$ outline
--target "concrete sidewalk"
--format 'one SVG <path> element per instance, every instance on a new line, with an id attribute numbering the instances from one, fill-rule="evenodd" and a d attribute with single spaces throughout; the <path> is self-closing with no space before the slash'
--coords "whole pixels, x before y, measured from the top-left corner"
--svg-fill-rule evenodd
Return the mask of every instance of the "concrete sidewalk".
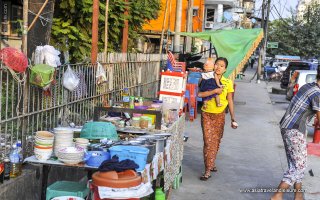
<path id="1" fill-rule="evenodd" d="M 284 171 L 287 167 L 287 163 L 280 131 L 278 126 L 279 118 L 275 111 L 267 90 L 267 84 L 263 81 L 257 85 L 255 81 L 249 82 L 254 73 L 254 69 L 247 69 L 245 78 L 240 81 L 236 81 L 235 106 L 236 119 L 239 124 L 238 129 L 234 130 L 230 127 L 230 117 L 228 113 L 227 117 L 225 130 L 221 146 L 216 162 L 218 172 L 212 173 L 212 177 L 206 181 L 200 181 L 199 178 L 204 170 L 202 149 L 203 145 L 201 128 L 200 123 L 200 116 L 193 122 L 186 123 L 186 134 L 189 135 L 189 139 L 185 146 L 183 165 L 183 182 L 181 186 L 178 190 L 173 190 L 171 197 L 172 200 L 250 200 L 248 199 L 257 200 L 270 199 L 272 193 L 258 192 L 253 193 L 239 192 L 243 189 L 267 189 L 276 188 L 280 181 Z M 286 193 L 284 199 L 293 199 L 293 193 Z"/>

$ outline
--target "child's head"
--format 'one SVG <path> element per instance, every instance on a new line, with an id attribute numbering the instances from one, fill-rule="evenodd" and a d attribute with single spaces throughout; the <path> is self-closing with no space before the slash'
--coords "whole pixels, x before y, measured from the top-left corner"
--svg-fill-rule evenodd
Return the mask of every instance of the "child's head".
<path id="1" fill-rule="evenodd" d="M 213 58 L 208 58 L 205 64 L 204 65 L 204 71 L 207 72 L 214 71 L 214 62 Z"/>

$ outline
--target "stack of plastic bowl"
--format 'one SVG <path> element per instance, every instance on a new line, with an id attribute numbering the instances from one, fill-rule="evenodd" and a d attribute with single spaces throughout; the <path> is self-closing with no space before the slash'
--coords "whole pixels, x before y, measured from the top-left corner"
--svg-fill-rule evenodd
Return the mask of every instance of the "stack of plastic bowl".
<path id="1" fill-rule="evenodd" d="M 54 146 L 54 152 L 56 156 L 59 149 L 67 147 L 72 147 L 74 146 L 73 139 L 73 129 L 66 127 L 57 127 L 59 128 L 54 128 L 55 139 Z"/>
<path id="2" fill-rule="evenodd" d="M 84 150 L 83 148 L 75 147 L 67 147 L 59 149 L 56 155 L 60 161 L 64 162 L 66 164 L 77 164 L 83 161 L 84 155 Z"/>
<path id="3" fill-rule="evenodd" d="M 87 148 L 89 144 L 89 140 L 85 138 L 76 138 L 75 141 L 75 146 L 77 147 L 84 148 L 82 149 L 87 150 Z"/>
<path id="4" fill-rule="evenodd" d="M 41 161 L 45 161 L 49 159 L 51 157 L 53 150 L 54 134 L 51 133 L 47 131 L 40 131 L 36 132 L 35 140 L 34 145 L 35 143 L 34 149 L 34 153 L 36 158 Z"/>

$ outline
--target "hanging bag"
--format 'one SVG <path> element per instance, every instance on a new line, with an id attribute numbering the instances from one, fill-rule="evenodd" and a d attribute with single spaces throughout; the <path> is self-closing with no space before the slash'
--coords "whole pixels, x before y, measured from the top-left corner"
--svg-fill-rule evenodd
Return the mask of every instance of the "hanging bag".
<path id="1" fill-rule="evenodd" d="M 70 66 L 68 65 L 67 69 L 63 75 L 63 86 L 67 89 L 72 92 L 73 91 L 76 89 L 79 84 L 80 80 L 73 70 L 72 70 Z"/>
<path id="2" fill-rule="evenodd" d="M 107 79 L 106 72 L 102 65 L 98 62 L 97 65 L 96 77 L 96 81 L 97 85 L 99 85 L 107 82 Z"/>
<path id="3" fill-rule="evenodd" d="M 16 72 L 20 73 L 24 73 L 26 70 L 28 66 L 28 60 L 25 54 L 23 54 L 20 50 L 10 47 L 4 47 L 0 52 L 0 58 L 5 65 L 9 67 L 9 69 L 13 70 Z"/>
<path id="4" fill-rule="evenodd" d="M 38 64 L 30 68 L 30 83 L 43 89 L 47 89 L 51 84 L 54 79 L 55 72 L 55 68 L 51 66 L 44 64 Z"/>

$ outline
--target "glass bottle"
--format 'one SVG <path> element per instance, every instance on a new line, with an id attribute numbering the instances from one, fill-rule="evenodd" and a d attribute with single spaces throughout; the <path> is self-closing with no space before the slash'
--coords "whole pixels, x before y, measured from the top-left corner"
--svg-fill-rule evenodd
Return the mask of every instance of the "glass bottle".
<path id="1" fill-rule="evenodd" d="M 129 107 L 130 109 L 134 109 L 135 103 L 135 97 L 134 96 L 130 96 L 130 100 Z"/>
<path id="2" fill-rule="evenodd" d="M 130 98 L 129 93 L 129 89 L 128 88 L 124 88 L 124 90 L 122 94 L 122 100 L 124 109 L 125 108 L 129 108 Z"/>

